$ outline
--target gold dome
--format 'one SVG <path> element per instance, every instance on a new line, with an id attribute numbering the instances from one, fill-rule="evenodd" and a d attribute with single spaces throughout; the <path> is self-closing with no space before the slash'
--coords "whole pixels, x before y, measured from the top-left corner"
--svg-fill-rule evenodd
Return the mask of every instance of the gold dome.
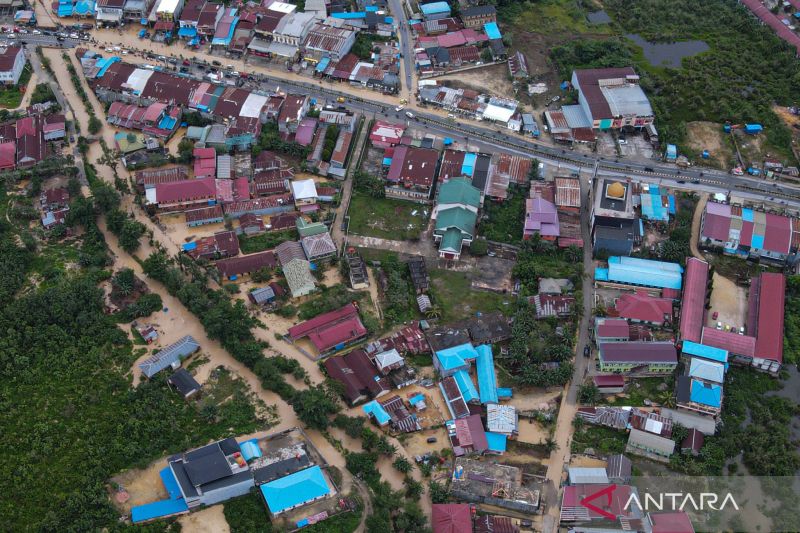
<path id="1" fill-rule="evenodd" d="M 617 198 L 623 198 L 625 195 L 625 188 L 620 182 L 615 182 L 607 187 L 606 193 L 608 197 Z"/>

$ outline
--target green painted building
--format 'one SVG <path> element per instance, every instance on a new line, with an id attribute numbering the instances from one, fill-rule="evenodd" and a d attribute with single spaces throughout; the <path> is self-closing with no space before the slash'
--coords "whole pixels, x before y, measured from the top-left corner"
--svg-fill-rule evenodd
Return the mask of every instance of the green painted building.
<path id="1" fill-rule="evenodd" d="M 471 243 L 475 236 L 475 230 L 481 197 L 481 191 L 473 186 L 468 178 L 455 178 L 441 184 L 434 216 L 435 220 L 434 239 L 439 245 L 439 258 L 459 260 L 463 246 Z"/>

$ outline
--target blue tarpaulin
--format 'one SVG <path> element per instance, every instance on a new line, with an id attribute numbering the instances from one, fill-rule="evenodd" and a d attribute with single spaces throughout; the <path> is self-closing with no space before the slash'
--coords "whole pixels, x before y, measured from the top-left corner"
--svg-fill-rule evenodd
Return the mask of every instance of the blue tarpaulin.
<path id="1" fill-rule="evenodd" d="M 328 57 L 323 57 L 320 61 L 315 68 L 316 72 L 322 72 L 327 68 L 330 63 L 330 58 Z"/>
<path id="2" fill-rule="evenodd" d="M 261 457 L 263 453 L 257 443 L 257 439 L 251 439 L 240 444 L 242 455 L 245 461 L 249 461 L 254 458 Z"/>
<path id="3" fill-rule="evenodd" d="M 365 9 L 366 12 L 375 12 L 379 11 L 379 10 L 378 6 L 366 6 Z"/>
<path id="4" fill-rule="evenodd" d="M 143 29 L 139 31 L 139 37 L 142 38 L 145 36 L 147 30 Z"/>
<path id="5" fill-rule="evenodd" d="M 196 28 L 192 27 L 181 27 L 178 31 L 178 36 L 180 37 L 191 38 L 196 36 L 197 32 Z"/>
<path id="6" fill-rule="evenodd" d="M 474 169 L 477 158 L 477 154 L 473 153 L 467 153 L 464 157 L 461 170 L 462 174 L 467 176 L 472 177 L 474 173 Z"/>
<path id="7" fill-rule="evenodd" d="M 393 19 L 394 18 L 386 16 L 384 20 L 386 24 L 391 24 L 393 23 Z"/>
<path id="8" fill-rule="evenodd" d="M 497 453 L 503 453 L 506 451 L 507 443 L 507 436 L 504 434 L 493 432 L 489 432 L 485 432 L 488 448 L 491 451 Z"/>
<path id="9" fill-rule="evenodd" d="M 183 245 L 183 247 L 182 247 L 184 251 L 188 251 L 196 249 L 197 245 L 197 243 L 195 242 L 191 242 Z"/>
<path id="10" fill-rule="evenodd" d="M 476 361 L 476 371 L 480 393 L 480 400 L 482 404 L 498 402 L 498 397 L 496 376 L 495 372 L 492 349 L 490 345 L 481 345 L 475 348 L 478 354 Z"/>
<path id="11" fill-rule="evenodd" d="M 148 21 L 147 18 L 143 18 L 140 20 L 140 24 L 144 26 L 146 26 L 148 25 Z"/>
<path id="12" fill-rule="evenodd" d="M 176 500 L 170 499 L 149 503 L 131 508 L 131 514 L 133 523 L 137 523 L 159 518 L 171 516 L 180 513 L 188 511 L 188 507 L 184 499 Z"/>
<path id="13" fill-rule="evenodd" d="M 384 157 L 383 160 L 383 165 L 386 166 L 390 166 L 392 162 L 392 158 L 386 157 Z"/>
<path id="14" fill-rule="evenodd" d="M 513 397 L 513 390 L 510 388 L 504 388 L 498 387 L 497 389 L 498 397 L 501 399 L 509 399 Z"/>

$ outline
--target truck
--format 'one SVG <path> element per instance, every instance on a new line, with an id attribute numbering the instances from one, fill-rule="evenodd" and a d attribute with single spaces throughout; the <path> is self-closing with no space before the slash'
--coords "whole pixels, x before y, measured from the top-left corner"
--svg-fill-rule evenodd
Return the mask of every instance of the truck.
<path id="1" fill-rule="evenodd" d="M 748 167 L 747 169 L 747 173 L 750 175 L 754 176 L 758 176 L 761 174 L 761 170 L 757 168 L 752 167 Z"/>
<path id="2" fill-rule="evenodd" d="M 764 130 L 761 124 L 745 124 L 744 127 L 744 131 L 746 134 L 753 135 L 760 133 Z"/>

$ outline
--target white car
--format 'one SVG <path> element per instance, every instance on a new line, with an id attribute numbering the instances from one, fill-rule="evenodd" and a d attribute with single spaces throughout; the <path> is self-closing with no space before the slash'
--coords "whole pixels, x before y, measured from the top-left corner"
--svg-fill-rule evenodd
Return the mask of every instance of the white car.
<path id="1" fill-rule="evenodd" d="M 113 49 L 109 47 L 105 48 L 105 50 L 107 53 L 112 53 L 113 51 Z"/>
<path id="2" fill-rule="evenodd" d="M 42 32 L 40 30 L 34 29 L 32 33 L 35 35 L 40 35 Z"/>
<path id="3" fill-rule="evenodd" d="M 618 142 L 621 145 L 625 145 L 627 144 L 627 140 L 625 139 L 619 139 Z"/>
<path id="4" fill-rule="evenodd" d="M 398 112 L 402 111 L 405 107 L 404 105 L 400 105 L 396 107 L 395 106 L 395 111 Z"/>
<path id="5" fill-rule="evenodd" d="M 406 115 L 409 119 L 413 119 L 414 117 L 413 113 L 409 112 L 404 113 L 406 114 Z"/>

